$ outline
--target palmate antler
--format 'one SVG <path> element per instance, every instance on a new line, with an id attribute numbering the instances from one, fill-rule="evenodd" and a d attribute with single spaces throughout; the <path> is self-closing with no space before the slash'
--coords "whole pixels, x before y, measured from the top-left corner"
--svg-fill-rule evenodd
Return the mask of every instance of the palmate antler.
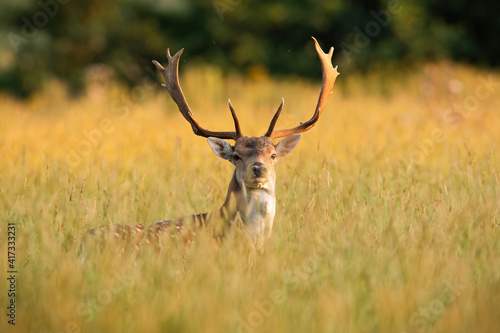
<path id="1" fill-rule="evenodd" d="M 274 127 L 281 112 L 283 100 L 278 110 L 275 114 L 272 120 L 268 130 L 265 135 L 266 136 L 272 139 L 286 137 L 295 134 L 307 131 L 315 125 L 324 109 L 328 98 L 332 93 L 336 78 L 339 74 L 337 70 L 338 66 L 333 67 L 331 61 L 334 49 L 331 47 L 328 54 L 324 53 L 317 41 L 313 36 L 312 38 L 314 42 L 316 50 L 321 62 L 322 68 L 322 89 L 321 89 L 317 105 L 314 113 L 311 119 L 304 123 L 302 123 L 294 128 L 274 131 Z"/>
<path id="2" fill-rule="evenodd" d="M 222 139 L 230 139 L 235 140 L 244 135 L 241 131 L 238 119 L 230 101 L 229 106 L 234 122 L 235 128 L 235 132 L 221 132 L 211 131 L 202 127 L 195 119 L 187 103 L 179 83 L 178 74 L 178 66 L 180 57 L 184 49 L 180 50 L 172 57 L 168 48 L 167 50 L 167 56 L 169 64 L 166 69 L 154 59 L 153 62 L 165 79 L 165 87 L 174 101 L 178 106 L 179 110 L 186 120 L 191 124 L 194 134 L 205 137 L 214 137 Z M 337 67 L 333 67 L 331 61 L 333 53 L 333 48 L 332 46 L 327 54 L 323 52 L 316 39 L 312 37 L 318 55 L 322 65 L 322 87 L 314 114 L 310 120 L 293 128 L 275 131 L 274 128 L 281 113 L 284 102 L 283 99 L 270 124 L 265 136 L 272 139 L 286 137 L 295 134 L 307 131 L 315 125 L 324 109 L 328 97 L 332 94 L 332 90 L 337 76 L 338 76 Z"/>
<path id="3" fill-rule="evenodd" d="M 167 50 L 167 56 L 169 64 L 166 69 L 154 59 L 153 62 L 158 69 L 162 74 L 166 83 L 161 85 L 166 88 L 174 102 L 178 105 L 178 109 L 187 121 L 191 124 L 194 134 L 204 137 L 214 137 L 222 139 L 230 139 L 235 140 L 242 136 L 242 135 L 238 119 L 229 99 L 228 101 L 230 110 L 234 121 L 235 128 L 235 132 L 221 132 L 211 131 L 202 127 L 195 119 L 180 87 L 178 76 L 178 66 L 180 57 L 185 49 L 179 51 L 172 57 L 168 48 Z"/>

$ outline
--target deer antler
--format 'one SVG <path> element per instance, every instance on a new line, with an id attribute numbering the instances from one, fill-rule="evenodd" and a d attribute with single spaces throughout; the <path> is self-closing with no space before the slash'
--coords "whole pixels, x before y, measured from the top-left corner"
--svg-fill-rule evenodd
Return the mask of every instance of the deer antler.
<path id="1" fill-rule="evenodd" d="M 195 119 L 190 109 L 180 86 L 178 76 L 178 66 L 180 57 L 182 54 L 184 49 L 180 50 L 172 57 L 168 48 L 167 51 L 168 65 L 166 69 L 154 59 L 153 63 L 162 74 L 165 80 L 165 84 L 162 84 L 166 89 L 174 101 L 177 105 L 179 110 L 184 117 L 191 125 L 194 134 L 204 137 L 214 137 L 222 139 L 230 139 L 235 140 L 242 136 L 238 119 L 230 101 L 229 102 L 229 106 L 235 125 L 235 132 L 219 132 L 211 131 L 202 127 Z"/>
<path id="2" fill-rule="evenodd" d="M 285 137 L 298 133 L 304 132 L 312 128 L 318 120 L 326 104 L 327 99 L 332 93 L 332 91 L 336 78 L 339 74 L 337 71 L 337 66 L 333 68 L 331 61 L 333 53 L 333 47 L 331 47 L 328 54 L 325 54 L 318 43 L 316 39 L 312 37 L 314 41 L 316 50 L 322 65 L 322 86 L 315 111 L 311 119 L 304 123 L 302 123 L 294 128 L 274 131 L 274 127 L 281 112 L 283 101 L 274 116 L 268 130 L 265 135 L 271 139 Z"/>

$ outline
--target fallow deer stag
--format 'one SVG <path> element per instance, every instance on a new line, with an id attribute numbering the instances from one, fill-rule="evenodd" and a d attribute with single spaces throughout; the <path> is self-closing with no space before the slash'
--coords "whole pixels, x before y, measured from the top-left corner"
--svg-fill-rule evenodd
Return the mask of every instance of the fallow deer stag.
<path id="1" fill-rule="evenodd" d="M 238 118 L 229 100 L 229 108 L 234 121 L 235 131 L 212 131 L 201 126 L 194 117 L 180 86 L 178 75 L 179 60 L 183 52 L 183 48 L 172 57 L 168 48 L 167 51 L 168 65 L 166 69 L 156 61 L 152 61 L 165 79 L 165 87 L 181 113 L 191 126 L 194 134 L 207 138 L 209 144 L 216 155 L 234 164 L 235 170 L 229 185 L 225 202 L 219 210 L 211 214 L 206 213 L 194 215 L 190 218 L 173 219 L 154 223 L 145 228 L 142 224 L 132 225 L 114 225 L 115 236 L 129 240 L 132 234 L 138 235 L 137 241 L 144 238 L 148 243 L 151 236 L 157 236 L 166 230 L 173 238 L 180 234 L 187 225 L 192 229 L 201 226 L 211 226 L 215 236 L 221 236 L 229 226 L 239 221 L 254 240 L 260 240 L 271 233 L 276 209 L 275 189 L 276 185 L 275 163 L 280 158 L 291 152 L 299 142 L 302 133 L 312 128 L 317 122 L 326 105 L 327 99 L 332 92 L 338 72 L 332 65 L 333 46 L 326 54 L 313 36 L 313 41 L 322 66 L 322 86 L 315 111 L 311 119 L 293 128 L 278 130 L 273 130 L 283 107 L 283 99 L 272 120 L 266 133 L 259 137 L 248 137 L 242 134 Z M 102 227 L 89 230 L 94 235 Z M 273 144 L 273 139 L 284 138 L 276 144 Z M 233 145 L 224 140 L 235 140 Z M 218 224 L 213 220 L 224 221 Z"/>

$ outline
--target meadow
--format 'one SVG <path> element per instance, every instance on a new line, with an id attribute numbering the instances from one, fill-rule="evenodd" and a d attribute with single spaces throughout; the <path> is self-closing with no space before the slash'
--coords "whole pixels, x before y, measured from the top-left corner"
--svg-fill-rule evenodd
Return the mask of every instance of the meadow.
<path id="1" fill-rule="evenodd" d="M 231 164 L 216 157 L 204 139 L 194 135 L 165 90 L 147 80 L 130 92 L 107 79 L 93 79 L 84 95 L 70 98 L 61 84 L 53 82 L 25 102 L 0 94 L 0 208 L 1 332 L 466 332 L 499 332 L 500 284 L 500 168 L 499 137 L 500 73 L 444 61 L 401 72 L 394 69 L 376 69 L 368 75 L 351 75 L 342 71 L 319 123 L 304 136 L 296 149 L 277 163 L 277 211 L 272 235 L 260 250 L 234 232 L 219 246 L 202 232 L 190 248 L 166 238 L 161 253 L 146 245 L 137 252 L 110 246 L 89 256 L 83 264 L 78 253 L 81 237 L 88 228 L 116 223 L 146 223 L 215 209 L 222 204 L 232 173 Z M 212 129 L 231 130 L 233 125 L 226 102 L 230 97 L 246 135 L 262 135 L 283 96 L 286 106 L 276 128 L 291 127 L 312 117 L 321 83 L 293 78 L 273 79 L 258 71 L 248 77 L 224 76 L 216 68 L 181 68 L 181 82 L 186 96 L 199 121 Z M 8 222 L 15 224 L 15 262 L 7 260 Z M 16 269 L 15 297 L 9 296 L 9 263 Z M 10 324 L 8 304 L 15 299 L 15 326 Z"/>

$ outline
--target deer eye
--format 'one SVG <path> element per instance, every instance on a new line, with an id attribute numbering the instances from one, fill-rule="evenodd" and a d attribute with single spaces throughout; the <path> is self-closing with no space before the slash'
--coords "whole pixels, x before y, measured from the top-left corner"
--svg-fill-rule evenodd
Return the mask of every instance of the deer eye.
<path id="1" fill-rule="evenodd" d="M 275 156 L 277 155 L 273 153 L 271 156 L 272 159 L 275 160 L 277 156 Z"/>
<path id="2" fill-rule="evenodd" d="M 241 157 L 237 154 L 233 154 L 233 161 L 236 162 L 241 160 Z"/>

